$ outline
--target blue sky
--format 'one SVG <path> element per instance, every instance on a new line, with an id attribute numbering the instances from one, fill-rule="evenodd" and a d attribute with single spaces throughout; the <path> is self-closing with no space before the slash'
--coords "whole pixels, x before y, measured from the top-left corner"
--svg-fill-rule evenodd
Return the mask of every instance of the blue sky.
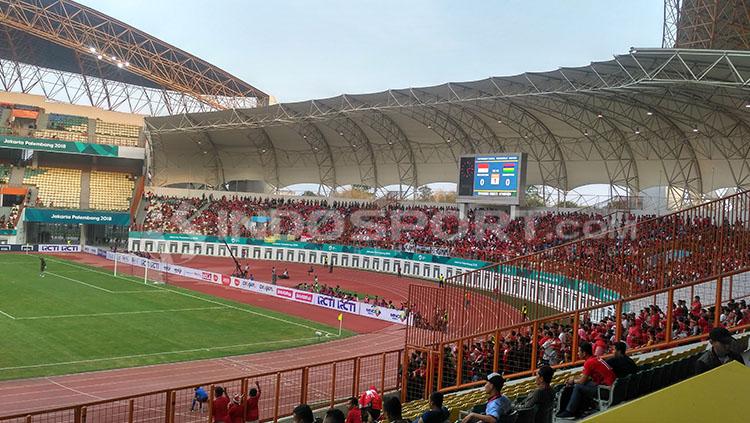
<path id="1" fill-rule="evenodd" d="M 630 47 L 660 47 L 664 4 L 660 0 L 433 0 L 318 0 L 314 1 L 292 0 L 263 1 L 247 0 L 216 0 L 208 7 L 206 0 L 78 0 L 84 4 L 133 26 L 218 66 L 284 102 L 330 97 L 345 93 L 360 93 L 438 84 L 583 65 L 627 52 Z M 608 187 L 603 185 L 582 188 L 579 192 L 589 195 L 607 195 Z M 434 189 L 453 189 L 453 184 L 434 184 Z M 316 189 L 310 184 L 300 184 L 295 190 Z M 574 192 L 568 198 L 575 200 Z"/>
<path id="2" fill-rule="evenodd" d="M 424 0 L 343 0 L 289 1 L 216 0 L 211 4 L 203 0 L 83 0 L 84 4 L 131 25 L 218 66 L 285 102 L 334 96 L 343 93 L 358 93 L 470 80 L 533 71 L 549 70 L 564 66 L 578 66 L 626 52 L 631 47 L 658 47 L 661 41 L 662 0 L 483 0 L 428 1 Z"/>

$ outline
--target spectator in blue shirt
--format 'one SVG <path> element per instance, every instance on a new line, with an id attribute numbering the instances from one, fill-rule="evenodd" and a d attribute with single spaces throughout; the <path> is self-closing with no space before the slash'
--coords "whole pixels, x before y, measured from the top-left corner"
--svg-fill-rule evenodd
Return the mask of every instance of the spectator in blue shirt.
<path id="1" fill-rule="evenodd" d="M 417 423 L 442 423 L 448 420 L 450 414 L 448 409 L 443 406 L 444 395 L 439 392 L 434 392 L 430 395 L 429 404 L 431 409 L 424 413 L 417 421 Z"/>
<path id="2" fill-rule="evenodd" d="M 466 416 L 460 423 L 472 423 L 476 422 L 489 423 L 497 423 L 501 422 L 503 417 L 506 416 L 512 412 L 512 404 L 509 398 L 501 394 L 504 381 L 503 377 L 497 373 L 492 373 L 488 376 L 484 389 L 489 397 L 484 414 L 473 412 Z"/>
<path id="3" fill-rule="evenodd" d="M 194 409 L 197 402 L 202 413 L 204 404 L 208 401 L 208 394 L 203 388 L 199 386 L 194 389 L 194 396 L 191 407 L 191 411 L 194 411 Z"/>

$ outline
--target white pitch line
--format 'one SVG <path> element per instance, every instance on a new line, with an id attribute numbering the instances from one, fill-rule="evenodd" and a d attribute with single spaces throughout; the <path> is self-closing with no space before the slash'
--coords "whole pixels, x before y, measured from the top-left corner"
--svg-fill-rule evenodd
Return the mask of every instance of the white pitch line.
<path id="1" fill-rule="evenodd" d="M 13 320 L 16 320 L 17 318 L 1 310 L 0 309 L 0 314 L 1 314 Z"/>
<path id="2" fill-rule="evenodd" d="M 195 308 L 169 309 L 137 311 L 115 312 L 88 314 L 49 315 L 44 316 L 18 317 L 14 319 L 19 320 L 28 320 L 51 319 L 66 318 L 89 317 L 115 316 L 120 315 L 126 315 L 147 314 L 156 313 L 179 312 L 213 310 L 223 309 L 223 307 L 199 307 Z"/>
<path id="3" fill-rule="evenodd" d="M 191 298 L 210 303 L 220 305 L 240 311 L 259 316 L 269 319 L 278 321 L 316 331 L 320 331 L 326 334 L 326 337 L 338 337 L 336 333 L 329 332 L 321 328 L 309 326 L 301 323 L 291 321 L 277 317 L 234 306 L 194 295 L 184 292 L 159 286 L 151 286 L 152 288 L 166 291 Z M 128 278 L 113 275 L 108 273 L 62 261 L 54 260 L 54 261 L 73 267 L 79 268 L 90 272 L 103 274 L 112 277 L 114 277 L 139 284 L 141 283 Z"/>
<path id="4" fill-rule="evenodd" d="M 206 352 L 259 345 L 263 345 L 303 341 L 317 340 L 319 337 L 312 337 L 310 338 L 295 338 L 282 340 L 268 341 L 207 348 L 198 348 L 182 350 L 162 352 L 138 354 L 133 355 L 109 357 L 103 358 L 80 360 L 64 362 L 29 365 L 10 367 L 1 367 L 0 371 L 16 370 L 25 369 L 51 367 L 67 365 L 127 359 L 149 357 L 163 355 L 173 355 L 197 352 Z"/>
<path id="5" fill-rule="evenodd" d="M 47 274 L 71 281 L 72 282 L 78 283 L 89 287 L 109 293 L 115 293 L 115 291 L 111 291 L 111 290 L 94 285 L 75 279 L 71 278 L 51 272 L 44 272 Z"/>

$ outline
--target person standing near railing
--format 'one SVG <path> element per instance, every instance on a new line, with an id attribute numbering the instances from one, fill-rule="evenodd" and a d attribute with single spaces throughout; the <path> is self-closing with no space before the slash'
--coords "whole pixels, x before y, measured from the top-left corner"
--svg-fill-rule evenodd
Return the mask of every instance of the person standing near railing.
<path id="1" fill-rule="evenodd" d="M 243 405 L 242 396 L 236 393 L 233 398 L 228 407 L 228 411 L 227 415 L 229 423 L 244 423 L 244 409 Z"/>
<path id="2" fill-rule="evenodd" d="M 191 407 L 191 412 L 195 410 L 195 405 L 198 404 L 199 406 L 199 410 L 203 413 L 203 405 L 207 402 L 208 398 L 208 394 L 201 386 L 194 388 L 194 396 Z"/>
<path id="3" fill-rule="evenodd" d="M 213 423 L 231 423 L 228 418 L 228 409 L 230 401 L 223 387 L 216 387 L 214 391 L 215 395 L 215 398 L 212 403 L 212 410 Z"/>
<path id="4" fill-rule="evenodd" d="M 249 389 L 248 395 L 245 406 L 245 423 L 257 423 L 259 420 L 259 409 L 258 404 L 261 394 L 261 389 L 257 380 L 255 383 L 256 388 Z"/>

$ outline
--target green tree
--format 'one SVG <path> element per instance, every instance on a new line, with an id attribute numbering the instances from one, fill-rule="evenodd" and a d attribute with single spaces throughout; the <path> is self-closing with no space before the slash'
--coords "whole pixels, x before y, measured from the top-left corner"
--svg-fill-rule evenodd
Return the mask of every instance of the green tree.
<path id="1" fill-rule="evenodd" d="M 427 185 L 423 185 L 418 188 L 418 193 L 417 197 L 419 201 L 432 201 L 433 199 L 433 193 L 432 189 L 428 186 Z"/>
<path id="2" fill-rule="evenodd" d="M 561 208 L 580 208 L 580 206 L 576 203 L 572 201 L 566 200 L 562 200 L 564 201 L 559 201 L 556 205 L 556 207 Z"/>
<path id="3" fill-rule="evenodd" d="M 432 201 L 443 203 L 456 203 L 457 193 L 454 191 L 447 191 L 439 190 L 434 192 L 432 196 Z"/>
<path id="4" fill-rule="evenodd" d="M 370 186 L 364 185 L 355 184 L 350 187 L 352 188 L 341 190 L 337 195 L 339 197 L 355 199 L 372 199 L 374 195 L 370 190 Z"/>
<path id="5" fill-rule="evenodd" d="M 534 185 L 530 185 L 526 187 L 525 198 L 526 207 L 533 208 L 545 207 L 546 205 L 544 199 L 540 193 L 538 187 Z"/>

